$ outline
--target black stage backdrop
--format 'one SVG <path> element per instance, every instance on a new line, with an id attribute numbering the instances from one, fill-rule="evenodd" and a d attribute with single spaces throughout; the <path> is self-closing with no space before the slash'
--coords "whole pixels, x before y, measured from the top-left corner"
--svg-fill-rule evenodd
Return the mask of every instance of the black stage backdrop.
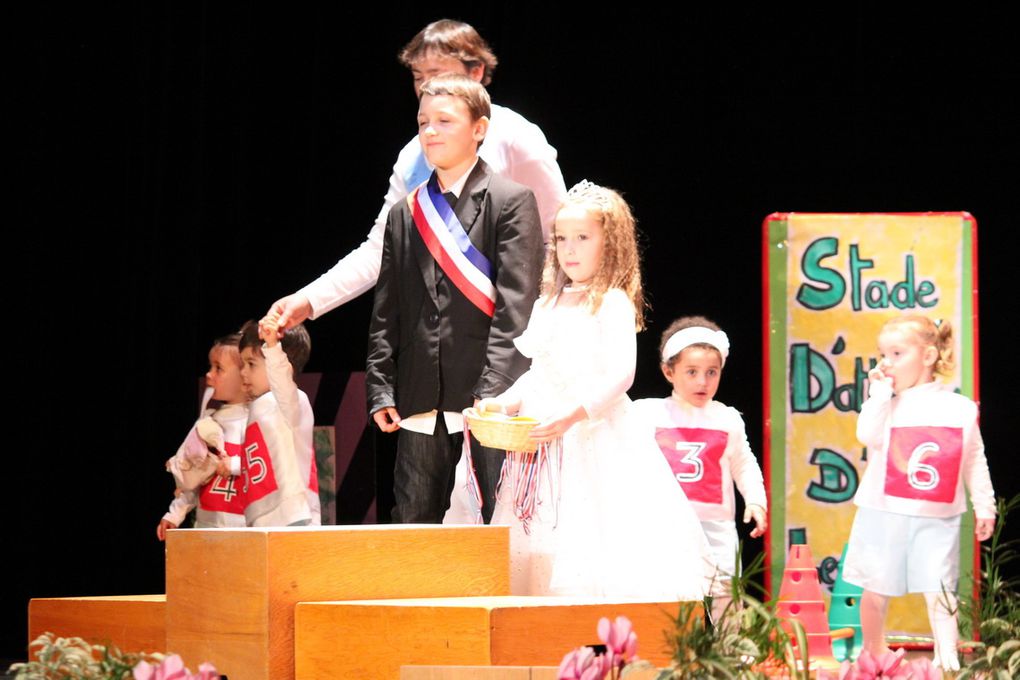
<path id="1" fill-rule="evenodd" d="M 153 531 L 171 495 L 172 481 L 161 467 L 194 419 L 196 386 L 211 339 L 262 313 L 275 298 L 304 284 L 361 241 L 377 211 L 396 152 L 415 132 L 411 79 L 394 54 L 426 22 L 446 15 L 471 22 L 488 38 L 502 61 L 490 90 L 494 99 L 538 123 L 556 146 L 568 185 L 584 177 L 624 190 L 644 230 L 646 284 L 652 307 L 632 397 L 665 394 L 654 358 L 658 334 L 671 319 L 685 313 L 707 313 L 728 331 L 735 345 L 718 398 L 744 412 L 754 450 L 761 451 L 760 224 L 773 211 L 972 211 L 980 225 L 982 423 L 995 485 L 1003 493 L 1017 492 L 1009 399 L 1017 380 L 1015 257 L 1018 68 L 1012 23 L 1003 12 L 937 11 L 889 16 L 885 7 L 812 10 L 595 9 L 576 4 L 369 5 L 352 8 L 178 2 L 45 10 L 9 24 L 14 40 L 11 135 L 21 155 L 13 168 L 14 223 L 7 226 L 10 379 L 7 428 L 17 434 L 5 455 L 4 561 L 2 657 L 24 657 L 26 600 L 34 596 L 163 592 L 163 549 Z M 312 371 L 360 370 L 372 296 L 367 296 L 312 324 Z"/>

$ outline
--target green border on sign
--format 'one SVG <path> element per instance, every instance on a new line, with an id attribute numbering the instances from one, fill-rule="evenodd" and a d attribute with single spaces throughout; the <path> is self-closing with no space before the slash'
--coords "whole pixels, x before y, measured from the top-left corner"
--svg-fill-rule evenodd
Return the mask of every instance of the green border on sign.
<path id="1" fill-rule="evenodd" d="M 770 525 L 775 528 L 770 532 L 770 583 L 773 594 L 777 595 L 781 584 L 786 552 L 786 520 L 785 513 L 787 456 L 786 443 L 788 367 L 787 362 L 787 250 L 788 222 L 784 219 L 770 222 L 768 238 L 769 278 L 769 373 L 770 433 Z"/>
<path id="2" fill-rule="evenodd" d="M 971 398 L 975 398 L 974 387 L 975 349 L 974 345 L 973 272 L 973 264 L 975 256 L 971 221 L 961 218 L 962 244 L 961 252 L 960 311 L 961 326 L 960 331 L 961 354 L 960 371 L 960 387 L 963 394 Z M 973 573 L 975 553 L 974 514 L 971 510 L 961 516 L 960 531 L 960 579 L 957 592 L 965 597 L 973 591 Z"/>

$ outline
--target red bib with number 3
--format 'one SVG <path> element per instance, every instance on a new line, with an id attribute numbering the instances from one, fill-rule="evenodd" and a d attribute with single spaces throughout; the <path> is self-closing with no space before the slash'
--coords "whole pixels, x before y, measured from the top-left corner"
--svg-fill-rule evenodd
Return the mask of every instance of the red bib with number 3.
<path id="1" fill-rule="evenodd" d="M 243 448 L 242 462 L 246 501 L 250 504 L 277 490 L 278 486 L 272 466 L 271 454 L 259 425 L 256 421 L 247 426 Z"/>
<path id="2" fill-rule="evenodd" d="M 962 428 L 921 426 L 917 427 L 893 427 L 890 432 L 885 481 L 885 493 L 890 496 L 935 502 L 952 503 L 955 498 L 962 457 Z"/>
<path id="3" fill-rule="evenodd" d="M 200 504 L 204 510 L 237 514 L 243 514 L 244 510 L 243 496 L 239 493 L 239 489 L 241 477 L 226 479 L 217 475 L 213 477 L 211 482 L 202 487 L 200 494 Z M 225 441 L 224 445 L 228 456 L 243 456 L 242 445 Z"/>
<path id="4" fill-rule="evenodd" d="M 656 428 L 656 441 L 689 500 L 709 504 L 721 504 L 723 500 L 721 459 L 725 451 L 728 439 L 728 433 L 724 431 L 698 428 Z"/>

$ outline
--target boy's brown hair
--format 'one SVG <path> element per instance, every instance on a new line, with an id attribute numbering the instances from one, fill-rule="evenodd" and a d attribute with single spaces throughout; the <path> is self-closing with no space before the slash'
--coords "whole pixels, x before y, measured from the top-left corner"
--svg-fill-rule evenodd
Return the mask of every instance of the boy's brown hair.
<path id="1" fill-rule="evenodd" d="M 462 62 L 468 71 L 480 65 L 484 67 L 482 85 L 490 85 L 492 73 L 499 62 L 486 42 L 473 27 L 466 23 L 446 19 L 442 19 L 429 24 L 416 35 L 401 51 L 398 56 L 400 62 L 411 69 L 418 60 L 430 55 L 454 58 Z"/>
<path id="2" fill-rule="evenodd" d="M 303 324 L 298 324 L 292 328 L 288 329 L 280 340 L 280 344 L 292 367 L 294 375 L 300 374 L 309 359 L 311 346 L 309 334 Z M 259 335 L 258 322 L 250 320 L 242 326 L 240 331 L 239 352 L 251 347 L 261 355 L 263 342 Z"/>
<path id="3" fill-rule="evenodd" d="M 435 76 L 426 81 L 421 87 L 421 96 L 439 96 L 444 95 L 458 97 L 465 101 L 474 122 L 483 117 L 491 118 L 491 101 L 488 93 L 483 85 L 466 76 L 452 73 L 447 73 Z"/>

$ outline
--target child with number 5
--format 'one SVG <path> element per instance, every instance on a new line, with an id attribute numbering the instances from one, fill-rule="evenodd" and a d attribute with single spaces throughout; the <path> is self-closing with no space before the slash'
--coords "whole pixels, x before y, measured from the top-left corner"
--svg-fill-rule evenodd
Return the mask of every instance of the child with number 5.
<path id="1" fill-rule="evenodd" d="M 854 500 L 858 508 L 850 535 L 843 578 L 865 589 L 860 603 L 864 649 L 875 655 L 886 652 L 884 628 L 889 598 L 912 592 L 923 592 L 934 637 L 935 663 L 945 669 L 959 670 L 955 592 L 959 575 L 960 520 L 966 509 L 965 484 L 975 511 L 975 535 L 982 541 L 992 536 L 995 518 L 994 495 L 978 424 L 978 405 L 935 379 L 953 369 L 953 341 L 951 324 L 909 314 L 888 321 L 877 338 L 882 360 L 869 373 L 869 397 L 862 407 L 857 426 L 857 438 L 867 446 L 868 463 Z"/>

